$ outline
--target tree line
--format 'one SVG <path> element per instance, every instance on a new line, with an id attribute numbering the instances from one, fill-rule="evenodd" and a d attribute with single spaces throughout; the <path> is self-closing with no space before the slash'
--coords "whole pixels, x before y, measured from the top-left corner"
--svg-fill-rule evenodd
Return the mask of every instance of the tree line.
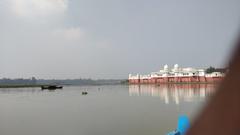
<path id="1" fill-rule="evenodd" d="M 0 79 L 0 85 L 103 85 L 118 84 L 122 83 L 123 80 L 119 79 L 100 79 L 96 80 L 90 79 L 37 79 L 34 77 L 27 79 L 22 78 L 16 79 L 4 78 Z"/>

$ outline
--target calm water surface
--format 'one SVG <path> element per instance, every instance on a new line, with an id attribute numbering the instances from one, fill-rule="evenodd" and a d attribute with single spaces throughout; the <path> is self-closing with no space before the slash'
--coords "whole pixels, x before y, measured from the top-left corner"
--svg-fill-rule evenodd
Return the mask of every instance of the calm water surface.
<path id="1" fill-rule="evenodd" d="M 100 86 L 66 86 L 61 90 L 49 91 L 47 90 L 43 91 L 39 88 L 22 88 L 0 89 L 0 134 L 3 135 L 164 135 L 169 131 L 175 129 L 178 115 L 181 114 L 186 114 L 192 119 L 197 114 L 201 107 L 205 104 L 208 97 L 214 93 L 214 85 L 198 84 L 186 84 L 184 85 L 122 85 Z M 89 95 L 82 95 L 81 91 L 88 91 Z"/>

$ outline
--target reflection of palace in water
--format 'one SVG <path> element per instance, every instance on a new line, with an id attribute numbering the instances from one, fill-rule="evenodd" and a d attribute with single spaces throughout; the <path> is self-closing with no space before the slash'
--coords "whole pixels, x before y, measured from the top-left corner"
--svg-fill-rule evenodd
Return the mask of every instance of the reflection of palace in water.
<path id="1" fill-rule="evenodd" d="M 209 96 L 213 94 L 215 91 L 215 89 L 216 85 L 212 84 L 164 84 L 160 85 L 129 85 L 129 95 L 132 96 L 148 96 L 159 97 L 163 100 L 164 100 L 167 105 L 170 102 L 174 102 L 177 104 L 179 104 L 181 102 L 190 102 L 195 100 L 204 99 Z"/>

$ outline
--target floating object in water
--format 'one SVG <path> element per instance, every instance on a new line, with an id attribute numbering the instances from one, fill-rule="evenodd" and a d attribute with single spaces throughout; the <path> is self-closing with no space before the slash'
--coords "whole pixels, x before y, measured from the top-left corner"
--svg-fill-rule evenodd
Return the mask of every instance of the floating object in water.
<path id="1" fill-rule="evenodd" d="M 43 90 L 46 89 L 50 90 L 61 89 L 64 87 L 62 86 L 53 85 L 50 85 L 46 86 L 41 86 L 42 91 Z"/>
<path id="2" fill-rule="evenodd" d="M 87 95 L 89 93 L 87 92 L 82 92 L 82 95 Z"/>
<path id="3" fill-rule="evenodd" d="M 166 135 L 184 135 L 189 127 L 190 125 L 190 123 L 188 117 L 185 115 L 181 115 L 183 116 L 179 116 L 178 121 L 177 129 L 176 130 L 169 133 Z"/>

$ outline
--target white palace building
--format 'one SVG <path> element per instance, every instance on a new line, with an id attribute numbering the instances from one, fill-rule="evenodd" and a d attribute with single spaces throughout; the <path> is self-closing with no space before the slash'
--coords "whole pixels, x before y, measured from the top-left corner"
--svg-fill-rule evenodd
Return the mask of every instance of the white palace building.
<path id="1" fill-rule="evenodd" d="M 138 75 L 140 74 L 135 75 L 129 74 L 129 78 L 128 79 L 130 84 L 146 84 L 162 83 L 182 83 L 201 82 L 218 82 L 222 80 L 224 78 L 225 74 L 221 72 L 216 72 L 208 73 L 207 74 L 205 69 L 198 69 L 189 67 L 187 68 L 181 68 L 177 65 L 179 64 L 175 64 L 173 68 L 171 69 L 167 66 L 169 65 L 165 65 L 164 68 L 157 72 L 153 72 L 149 74 L 145 75 Z"/>

